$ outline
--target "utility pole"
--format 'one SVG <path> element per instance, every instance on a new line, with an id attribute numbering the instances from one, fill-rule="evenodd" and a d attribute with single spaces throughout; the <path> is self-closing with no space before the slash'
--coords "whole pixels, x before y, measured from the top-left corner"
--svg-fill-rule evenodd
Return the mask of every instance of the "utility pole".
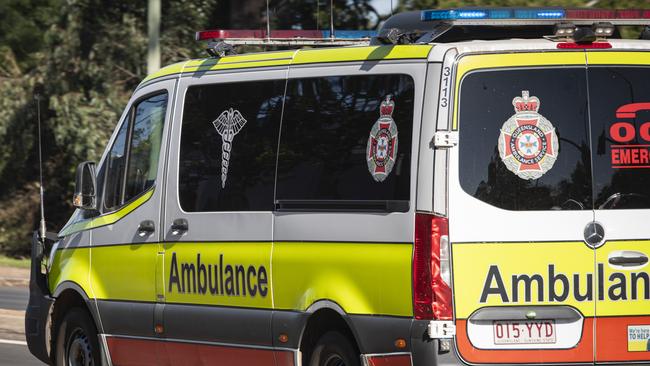
<path id="1" fill-rule="evenodd" d="M 161 61 L 160 60 L 160 30 L 161 8 L 161 0 L 148 0 L 148 9 L 147 13 L 148 27 L 148 42 L 147 65 L 147 73 L 150 74 L 159 70 Z"/>

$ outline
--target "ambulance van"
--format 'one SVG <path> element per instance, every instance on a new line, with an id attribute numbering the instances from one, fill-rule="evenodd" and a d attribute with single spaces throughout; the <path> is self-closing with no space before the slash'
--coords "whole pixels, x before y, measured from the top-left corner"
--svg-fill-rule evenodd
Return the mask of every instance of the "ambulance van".
<path id="1" fill-rule="evenodd" d="M 74 204 L 78 208 L 58 235 L 34 236 L 30 302 L 26 317 L 26 333 L 30 351 L 44 362 L 59 365 L 229 365 L 389 366 L 416 365 L 581 365 L 650 364 L 650 10 L 607 10 L 548 8 L 472 8 L 401 13 L 389 19 L 369 44 L 233 55 L 233 43 L 276 44 L 345 44 L 345 32 L 291 31 L 276 33 L 218 30 L 197 33 L 214 57 L 173 64 L 146 78 L 134 92 L 99 163 L 79 164 Z"/>

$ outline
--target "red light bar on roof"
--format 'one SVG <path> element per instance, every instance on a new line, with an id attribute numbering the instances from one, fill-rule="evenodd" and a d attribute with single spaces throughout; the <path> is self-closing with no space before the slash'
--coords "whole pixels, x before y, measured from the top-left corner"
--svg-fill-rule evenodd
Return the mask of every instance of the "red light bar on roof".
<path id="1" fill-rule="evenodd" d="M 269 33 L 265 30 L 239 30 L 217 29 L 211 30 L 200 31 L 196 33 L 196 40 L 201 41 L 223 41 L 232 45 L 266 45 L 289 46 L 311 45 L 313 46 L 352 45 L 367 45 L 372 37 L 376 36 L 376 31 L 348 30 L 337 30 L 332 38 L 329 31 L 313 30 L 273 30 Z"/>
<path id="2" fill-rule="evenodd" d="M 605 19 L 609 20 L 616 19 L 650 19 L 650 9 L 619 9 L 615 10 L 599 9 L 566 9 L 566 19 Z"/>
<path id="3" fill-rule="evenodd" d="M 216 30 L 212 30 L 200 31 L 196 33 L 196 40 L 200 41 L 218 39 L 253 39 L 270 38 L 266 30 L 236 30 L 218 29 Z M 296 38 L 323 39 L 323 31 L 307 30 L 275 30 L 271 32 L 271 37 L 285 39 Z"/>

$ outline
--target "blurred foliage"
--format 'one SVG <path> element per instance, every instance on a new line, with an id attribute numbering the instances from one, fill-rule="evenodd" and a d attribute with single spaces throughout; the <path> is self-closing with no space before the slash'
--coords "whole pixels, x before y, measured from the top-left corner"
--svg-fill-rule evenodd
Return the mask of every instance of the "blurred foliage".
<path id="1" fill-rule="evenodd" d="M 0 117 L 0 251 L 13 256 L 27 255 L 31 234 L 39 219 L 37 126 L 35 96 L 39 95 L 42 118 L 47 230 L 58 231 L 72 213 L 71 200 L 75 170 L 78 163 L 87 160 L 98 160 L 132 92 L 146 73 L 145 63 L 147 46 L 146 25 L 146 2 L 95 0 L 69 0 L 65 1 L 43 0 L 5 0 L 0 6 L 0 18 L 9 22 L 0 25 L 0 107 L 4 112 Z M 201 48 L 192 40 L 195 29 L 208 27 L 215 0 L 198 1 L 163 1 L 163 15 L 161 43 L 163 64 L 198 56 Z"/>
<path id="2" fill-rule="evenodd" d="M 42 122 L 47 230 L 58 231 L 72 212 L 71 200 L 76 165 L 85 160 L 98 161 L 112 132 L 132 92 L 146 75 L 146 1 L 110 0 L 1 0 L 0 8 L 0 108 L 4 113 L 0 114 L 0 251 L 12 256 L 28 255 L 30 237 L 39 220 L 37 123 L 36 95 L 40 101 Z M 162 0 L 161 45 L 162 65 L 203 56 L 202 44 L 194 41 L 194 34 L 197 30 L 215 27 L 250 28 L 259 29 L 265 26 L 266 2 L 262 0 L 229 1 L 209 0 Z M 278 0 L 269 2 L 273 28 L 314 28 L 317 21 L 324 28 L 329 24 L 329 2 L 321 0 L 319 16 L 315 1 Z M 334 0 L 336 27 L 367 29 L 375 26 L 367 21 L 367 14 L 374 12 L 367 0 Z"/>
<path id="3" fill-rule="evenodd" d="M 57 8 L 62 0 L 2 0 L 0 3 L 0 45 L 8 46 L 13 52 L 17 60 L 29 66 L 33 66 L 35 61 L 33 55 L 39 51 L 42 44 L 44 31 L 51 22 L 52 10 Z"/>
<path id="4" fill-rule="evenodd" d="M 270 17 L 273 28 L 280 29 L 330 29 L 330 0 L 272 0 L 270 3 Z M 380 16 L 370 4 L 370 0 L 360 0 L 356 1 L 342 0 L 333 0 L 334 25 L 336 29 L 373 29 L 377 26 L 377 22 L 370 21 L 370 19 L 379 19 Z"/>

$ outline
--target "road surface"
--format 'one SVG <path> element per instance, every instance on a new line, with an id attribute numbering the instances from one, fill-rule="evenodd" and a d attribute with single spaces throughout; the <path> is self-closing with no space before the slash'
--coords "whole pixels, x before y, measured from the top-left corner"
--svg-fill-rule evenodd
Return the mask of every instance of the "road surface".
<path id="1" fill-rule="evenodd" d="M 24 287 L 0 287 L 0 309 L 17 310 L 25 311 L 27 305 L 29 296 L 28 289 Z"/>
<path id="2" fill-rule="evenodd" d="M 22 335 L 24 318 L 24 311 L 27 306 L 28 298 L 28 289 L 25 287 L 0 287 L 0 366 L 20 366 L 43 365 L 41 362 L 31 355 L 24 341 L 24 336 Z"/>
<path id="3" fill-rule="evenodd" d="M 0 366 L 27 366 L 36 365 L 43 366 L 44 364 L 30 354 L 28 349 L 26 345 L 21 345 L 5 344 L 0 341 Z"/>

